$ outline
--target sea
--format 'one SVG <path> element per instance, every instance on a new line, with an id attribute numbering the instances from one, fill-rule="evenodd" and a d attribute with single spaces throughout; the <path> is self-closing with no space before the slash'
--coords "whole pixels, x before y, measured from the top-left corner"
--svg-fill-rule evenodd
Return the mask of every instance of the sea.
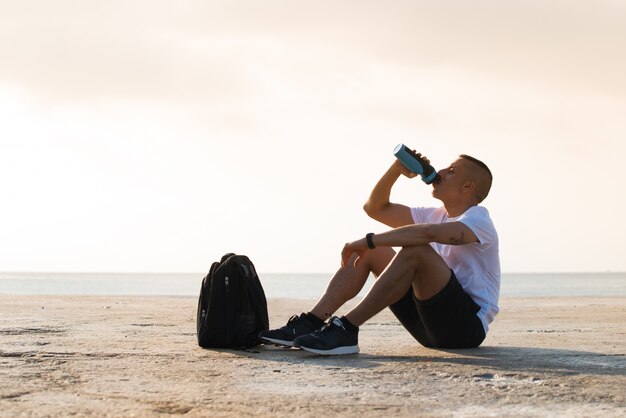
<path id="1" fill-rule="evenodd" d="M 0 294 L 19 295 L 131 295 L 197 297 L 204 274 L 180 273 L 56 273 L 0 272 Z M 594 273 L 503 273 L 501 283 L 501 297 L 548 297 L 571 296 L 626 296 L 626 272 L 596 272 Z M 259 273 L 260 278 L 267 298 L 282 298 L 305 299 L 317 298 L 322 294 L 332 274 L 328 273 L 305 274 L 301 273 Z M 358 296 L 365 296 L 374 280 L 370 278 Z"/>

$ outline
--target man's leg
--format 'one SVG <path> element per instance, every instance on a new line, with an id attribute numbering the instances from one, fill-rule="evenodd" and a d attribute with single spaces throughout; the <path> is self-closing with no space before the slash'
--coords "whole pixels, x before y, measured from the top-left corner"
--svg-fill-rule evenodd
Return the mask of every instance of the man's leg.
<path id="1" fill-rule="evenodd" d="M 404 247 L 386 269 L 360 304 L 347 314 L 342 323 L 348 322 L 358 327 L 387 306 L 394 304 L 394 313 L 398 314 L 396 302 L 407 295 L 407 289 L 412 288 L 415 311 L 418 321 L 414 322 L 408 320 L 402 323 L 416 339 L 426 346 L 444 348 L 477 348 L 485 338 L 485 330 L 477 314 L 481 307 L 465 292 L 453 273 L 440 256 L 429 246 Z"/>
<path id="2" fill-rule="evenodd" d="M 352 258 L 346 265 L 337 271 L 328 284 L 324 293 L 310 312 L 322 320 L 326 320 L 338 309 L 345 303 L 355 297 L 363 287 L 371 271 L 378 278 L 394 257 L 395 251 L 391 248 L 385 247 L 381 247 L 376 249 L 368 251 L 355 268 L 354 263 L 356 256 L 355 254 Z"/>
<path id="3" fill-rule="evenodd" d="M 358 327 L 386 307 L 397 302 L 406 295 L 408 289 L 413 288 L 413 292 L 417 298 L 431 298 L 443 289 L 449 281 L 451 276 L 451 271 L 441 257 L 428 245 L 403 248 L 393 259 L 377 280 L 364 299 L 343 318 L 334 318 L 323 328 L 311 334 L 298 337 L 294 340 L 294 345 L 311 352 L 324 355 L 354 354 L 359 352 L 358 339 Z"/>
<path id="4" fill-rule="evenodd" d="M 354 326 L 359 326 L 384 309 L 402 298 L 411 286 L 415 295 L 418 300 L 424 300 L 429 299 L 437 294 L 447 285 L 451 275 L 450 269 L 445 262 L 434 250 L 430 245 L 420 245 L 422 246 L 405 247 L 398 253 L 381 275 L 362 301 L 345 316 Z"/>
<path id="5" fill-rule="evenodd" d="M 331 279 L 324 293 L 310 312 L 292 316 L 286 325 L 280 328 L 260 332 L 259 337 L 265 342 L 291 346 L 298 336 L 310 334 L 323 326 L 325 320 L 333 314 L 343 304 L 357 295 L 364 285 L 371 271 L 377 277 L 392 259 L 395 253 L 392 248 L 382 248 L 368 251 L 355 269 L 353 262 L 339 269 Z"/>

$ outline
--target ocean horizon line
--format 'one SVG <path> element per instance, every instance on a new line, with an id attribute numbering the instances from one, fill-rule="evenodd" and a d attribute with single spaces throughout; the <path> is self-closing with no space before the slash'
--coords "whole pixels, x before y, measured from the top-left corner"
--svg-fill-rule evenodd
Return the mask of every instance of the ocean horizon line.
<path id="1" fill-rule="evenodd" d="M 75 272 L 0 272 L 0 294 L 72 294 L 97 295 L 101 294 L 120 295 L 197 295 L 202 281 L 207 273 L 144 273 L 130 272 L 126 273 L 100 272 L 83 273 Z M 500 295 L 505 296 L 626 296 L 626 272 L 585 272 L 565 273 L 552 272 L 548 273 L 502 273 Z M 259 273 L 260 280 L 268 297 L 308 298 L 320 296 L 324 291 L 333 273 Z M 375 281 L 369 277 L 359 295 L 365 295 Z"/>

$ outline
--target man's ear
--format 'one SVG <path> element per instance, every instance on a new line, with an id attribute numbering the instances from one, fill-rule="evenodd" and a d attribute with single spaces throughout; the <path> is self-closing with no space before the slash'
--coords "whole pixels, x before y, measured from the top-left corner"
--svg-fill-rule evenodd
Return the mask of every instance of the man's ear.
<path id="1" fill-rule="evenodd" d="M 472 196 L 476 195 L 475 194 L 476 188 L 476 183 L 473 181 L 466 181 L 463 185 L 463 191 L 464 193 L 468 193 Z"/>

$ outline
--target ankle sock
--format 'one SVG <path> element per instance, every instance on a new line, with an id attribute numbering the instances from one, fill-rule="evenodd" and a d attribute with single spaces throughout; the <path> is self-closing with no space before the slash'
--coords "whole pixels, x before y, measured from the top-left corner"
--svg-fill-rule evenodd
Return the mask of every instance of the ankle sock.
<path id="1" fill-rule="evenodd" d="M 315 325 L 320 327 L 326 322 L 319 318 L 315 315 L 310 312 L 309 311 L 306 315 L 309 320 Z"/>
<path id="2" fill-rule="evenodd" d="M 347 331 L 352 333 L 357 332 L 358 332 L 359 328 L 359 327 L 353 324 L 344 316 L 340 317 L 342 318 L 339 318 Z"/>

